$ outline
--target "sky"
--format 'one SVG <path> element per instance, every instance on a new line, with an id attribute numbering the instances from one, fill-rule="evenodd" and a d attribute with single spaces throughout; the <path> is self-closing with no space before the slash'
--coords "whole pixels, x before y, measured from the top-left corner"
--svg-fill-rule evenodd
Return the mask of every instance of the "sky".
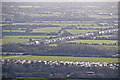
<path id="1" fill-rule="evenodd" d="M 120 0 L 0 0 L 3 2 L 119 2 Z"/>

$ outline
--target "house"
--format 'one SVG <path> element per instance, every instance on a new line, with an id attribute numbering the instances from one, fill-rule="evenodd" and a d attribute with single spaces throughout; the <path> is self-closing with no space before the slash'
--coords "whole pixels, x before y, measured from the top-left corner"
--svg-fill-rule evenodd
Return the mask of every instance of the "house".
<path id="1" fill-rule="evenodd" d="M 98 15 L 108 15 L 108 13 L 98 13 Z"/>
<path id="2" fill-rule="evenodd" d="M 94 76 L 95 74 L 95 72 L 90 71 L 86 73 L 88 74 L 86 75 L 89 75 Z"/>
<path id="3" fill-rule="evenodd" d="M 110 14 L 109 12 L 109 16 L 112 16 L 113 15 L 112 11 Z"/>
<path id="4" fill-rule="evenodd" d="M 35 44 L 39 44 L 39 41 L 35 41 Z"/>

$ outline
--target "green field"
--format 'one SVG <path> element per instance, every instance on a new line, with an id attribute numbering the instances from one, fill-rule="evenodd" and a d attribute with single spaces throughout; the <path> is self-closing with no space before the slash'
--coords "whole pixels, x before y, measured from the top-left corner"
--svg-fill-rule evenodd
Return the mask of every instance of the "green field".
<path id="1" fill-rule="evenodd" d="M 72 34 L 78 34 L 82 33 L 93 32 L 98 31 L 96 30 L 82 30 L 72 29 L 68 29 L 66 30 Z"/>
<path id="2" fill-rule="evenodd" d="M 10 59 L 23 60 L 38 60 L 45 61 L 43 60 L 50 61 L 71 61 L 75 62 L 73 61 L 84 62 L 104 62 L 108 63 L 113 62 L 118 62 L 118 58 L 105 58 L 91 57 L 70 57 L 66 56 L 68 57 L 58 56 L 2 56 L 2 59 Z"/>
<path id="3" fill-rule="evenodd" d="M 48 46 L 55 46 L 56 48 L 57 44 L 51 44 Z"/>
<path id="4" fill-rule="evenodd" d="M 25 30 L 3 30 L 3 32 L 25 32 Z"/>
<path id="5" fill-rule="evenodd" d="M 86 43 L 91 44 L 96 43 L 102 45 L 104 43 L 109 44 L 113 44 L 118 42 L 115 40 L 75 40 L 73 41 L 69 41 L 69 42 L 82 43 Z"/>
<path id="6" fill-rule="evenodd" d="M 2 44 L 13 43 L 19 43 L 28 42 L 29 40 L 30 39 L 35 40 L 39 40 L 48 38 L 53 37 L 57 37 L 55 36 L 4 36 L 2 40 Z"/>
<path id="7" fill-rule="evenodd" d="M 27 35 L 29 36 L 4 36 L 4 38 L 39 38 L 37 37 L 42 38 L 46 38 L 53 37 L 57 37 L 55 36 L 33 36 Z"/>
<path id="8" fill-rule="evenodd" d="M 30 40 L 28 39 L 24 39 L 12 38 L 3 38 L 2 43 L 2 44 L 13 43 L 19 43 L 28 42 Z"/>
<path id="9" fill-rule="evenodd" d="M 47 27 L 45 28 L 41 28 L 33 29 L 33 31 L 31 32 L 36 33 L 41 32 L 42 33 L 46 33 L 55 32 L 56 33 L 62 28 L 58 27 Z"/>

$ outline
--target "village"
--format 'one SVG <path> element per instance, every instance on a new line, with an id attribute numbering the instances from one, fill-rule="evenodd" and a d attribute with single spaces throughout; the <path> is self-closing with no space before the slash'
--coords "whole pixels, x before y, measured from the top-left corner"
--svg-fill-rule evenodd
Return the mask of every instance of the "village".
<path id="1" fill-rule="evenodd" d="M 5 60 L 2 60 L 2 64 L 11 64 L 12 63 L 24 65 L 25 64 L 36 64 L 41 65 L 39 64 L 43 65 L 47 65 L 54 66 L 52 65 L 62 66 L 60 65 L 64 66 L 68 65 L 66 66 L 72 66 L 85 67 L 92 67 L 90 68 L 99 67 L 108 67 L 112 69 L 118 69 L 119 65 L 119 63 L 113 63 L 99 62 L 80 62 L 74 61 L 76 62 L 70 61 L 44 61 L 38 60 L 40 61 L 34 60 L 20 60 L 9 59 Z"/>
<path id="2" fill-rule="evenodd" d="M 47 39 L 39 41 L 37 40 L 38 41 L 34 41 L 27 43 L 23 43 L 28 45 L 32 44 L 36 44 L 34 45 L 41 44 L 46 44 L 58 42 L 63 41 L 70 40 L 68 41 L 80 38 L 82 38 L 90 36 L 91 37 L 100 35 L 104 35 L 109 33 L 118 32 L 118 28 L 115 29 L 111 29 L 97 32 L 88 33 L 82 34 L 78 34 L 73 36 L 63 37 L 52 39 L 47 40 L 49 39 Z"/>

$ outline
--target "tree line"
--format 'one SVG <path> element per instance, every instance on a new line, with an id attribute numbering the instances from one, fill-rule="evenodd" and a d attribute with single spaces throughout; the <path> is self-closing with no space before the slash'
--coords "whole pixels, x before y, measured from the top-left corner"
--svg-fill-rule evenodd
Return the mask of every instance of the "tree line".
<path id="1" fill-rule="evenodd" d="M 87 45 L 74 43 L 75 44 L 67 43 L 60 43 L 56 46 L 49 46 L 49 44 L 45 44 L 33 45 L 28 45 L 17 43 L 18 44 L 12 43 L 14 44 L 6 44 L 2 45 L 2 51 L 5 52 L 20 52 L 25 54 L 26 55 L 43 55 L 44 57 L 44 55 L 48 56 L 46 55 L 51 56 L 72 56 L 81 57 L 81 56 L 85 57 L 83 56 L 88 57 L 99 57 L 97 56 L 102 57 L 111 57 L 111 55 L 114 55 L 112 54 L 117 53 L 117 49 L 105 49 L 107 48 L 102 49 Z"/>

